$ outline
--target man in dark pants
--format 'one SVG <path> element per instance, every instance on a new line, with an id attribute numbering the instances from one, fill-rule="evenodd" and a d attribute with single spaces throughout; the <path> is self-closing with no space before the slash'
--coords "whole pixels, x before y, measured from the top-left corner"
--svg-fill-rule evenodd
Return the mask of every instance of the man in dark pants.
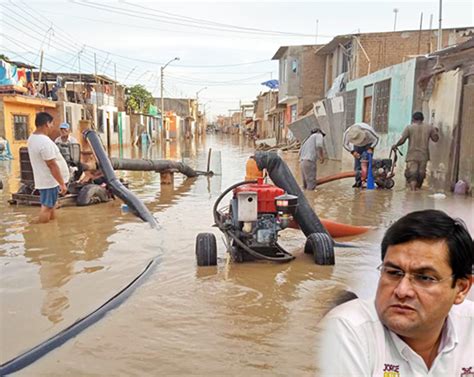
<path id="1" fill-rule="evenodd" d="M 300 166 L 303 183 L 303 189 L 310 191 L 316 189 L 317 162 L 318 158 L 322 164 L 324 161 L 323 137 L 325 136 L 324 132 L 317 128 L 312 130 L 310 135 L 302 144 L 299 155 Z"/>
<path id="2" fill-rule="evenodd" d="M 344 132 L 343 139 L 343 147 L 353 155 L 354 159 L 354 170 L 356 175 L 353 187 L 362 187 L 362 176 L 361 172 L 362 170 L 361 161 L 368 161 L 368 154 L 372 153 L 379 140 L 379 138 L 374 129 L 369 125 L 365 123 L 355 123 Z"/>
<path id="3" fill-rule="evenodd" d="M 439 140 L 438 128 L 424 123 L 424 115 L 420 112 L 415 112 L 412 117 L 412 123 L 405 128 L 400 139 L 392 146 L 392 150 L 404 144 L 407 139 L 409 140 L 408 151 L 406 157 L 406 166 L 405 175 L 406 181 L 412 191 L 414 191 L 421 188 L 426 175 L 426 166 L 430 158 L 429 153 L 429 140 L 436 142 Z"/>

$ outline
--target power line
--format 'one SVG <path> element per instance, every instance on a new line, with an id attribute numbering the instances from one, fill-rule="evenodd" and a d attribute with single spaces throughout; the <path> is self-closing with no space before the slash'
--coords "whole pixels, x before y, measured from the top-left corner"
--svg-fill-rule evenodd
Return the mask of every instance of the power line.
<path id="1" fill-rule="evenodd" d="M 86 0 L 70 0 L 75 4 L 86 7 L 93 8 L 108 12 L 124 15 L 141 19 L 151 20 L 158 22 L 194 28 L 213 30 L 217 31 L 234 33 L 255 34 L 278 35 L 282 36 L 315 37 L 311 34 L 307 34 L 286 32 L 273 31 L 253 28 L 238 27 L 238 26 L 222 24 L 224 26 L 211 26 L 202 21 L 198 21 L 186 20 L 182 18 L 173 17 L 168 16 L 166 20 L 152 15 L 148 12 L 133 11 L 125 8 L 115 7 L 109 4 L 105 5 Z M 171 17 L 175 21 L 168 21 Z M 156 12 L 160 12 L 155 10 L 154 10 Z"/>
<path id="2" fill-rule="evenodd" d="M 64 41 L 64 43 L 57 43 L 61 46 L 65 47 L 65 42 L 70 49 L 71 43 L 79 48 L 83 49 L 85 53 L 91 54 L 89 64 L 94 68 L 93 57 L 93 53 L 86 50 L 87 47 L 96 51 L 127 60 L 132 61 L 156 65 L 160 66 L 164 64 L 163 62 L 154 61 L 145 59 L 135 58 L 118 54 L 113 52 L 91 46 L 87 44 L 79 45 L 73 40 L 73 37 L 66 39 L 61 35 L 68 35 L 68 33 L 62 29 L 57 27 L 62 33 L 58 36 L 54 34 L 55 38 L 60 38 Z M 268 58 L 263 60 L 260 60 L 240 63 L 211 65 L 195 65 L 177 64 L 176 67 L 191 68 L 216 68 L 233 67 L 250 65 L 262 63 L 271 61 Z M 25 12 L 40 23 L 44 23 L 44 19 L 40 19 L 35 15 L 28 12 L 28 6 L 21 0 L 20 0 L 25 6 Z M 7 8 L 5 8 L 22 17 L 23 16 Z M 45 17 L 46 20 L 53 22 Z M 128 65 L 127 73 L 130 68 Z M 0 2 L 0 6 L 3 6 Z M 123 64 L 121 66 L 126 67 Z"/>
<path id="3" fill-rule="evenodd" d="M 130 6 L 152 11 L 159 14 L 163 14 L 173 19 L 185 21 L 199 25 L 212 25 L 224 28 L 231 29 L 242 30 L 262 33 L 274 35 L 279 35 L 305 37 L 313 37 L 313 35 L 300 33 L 288 32 L 283 32 L 279 31 L 245 27 L 234 25 L 205 20 L 202 19 L 184 16 L 148 7 L 141 5 L 134 4 L 127 1 L 122 2 Z"/>

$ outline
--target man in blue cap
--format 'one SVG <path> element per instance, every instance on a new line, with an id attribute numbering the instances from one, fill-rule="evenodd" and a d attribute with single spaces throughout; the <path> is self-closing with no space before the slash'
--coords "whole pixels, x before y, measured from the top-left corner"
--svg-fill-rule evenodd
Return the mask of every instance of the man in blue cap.
<path id="1" fill-rule="evenodd" d="M 70 144 L 78 144 L 78 140 L 73 136 L 69 133 L 71 132 L 70 126 L 68 123 L 64 122 L 63 124 L 62 122 L 59 128 L 60 130 L 60 136 L 55 139 L 55 143 Z"/>

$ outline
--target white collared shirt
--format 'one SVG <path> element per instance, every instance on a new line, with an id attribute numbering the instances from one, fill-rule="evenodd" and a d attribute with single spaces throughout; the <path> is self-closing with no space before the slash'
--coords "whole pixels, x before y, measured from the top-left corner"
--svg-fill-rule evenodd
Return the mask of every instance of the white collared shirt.
<path id="1" fill-rule="evenodd" d="M 323 377 L 329 376 L 354 377 L 358 376 L 409 377 L 427 376 L 432 377 L 474 377 L 474 302 L 468 301 L 452 307 L 444 327 L 438 354 L 429 371 L 421 356 L 416 353 L 400 338 L 382 324 L 378 317 L 373 300 L 364 300 L 356 299 L 339 306 L 331 311 L 320 324 L 322 334 L 317 349 L 317 367 L 320 371 L 315 375 Z"/>

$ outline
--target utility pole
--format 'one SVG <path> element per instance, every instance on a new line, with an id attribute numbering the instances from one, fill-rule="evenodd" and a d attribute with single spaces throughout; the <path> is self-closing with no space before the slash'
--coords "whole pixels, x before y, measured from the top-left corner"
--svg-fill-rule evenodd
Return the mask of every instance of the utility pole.
<path id="1" fill-rule="evenodd" d="M 316 22 L 316 28 L 315 41 L 316 46 L 318 42 L 318 31 L 319 19 L 317 19 Z"/>
<path id="2" fill-rule="evenodd" d="M 117 76 L 116 63 L 114 63 L 114 97 L 116 97 L 116 88 Z"/>
<path id="3" fill-rule="evenodd" d="M 162 127 L 162 131 L 165 124 L 165 117 L 164 112 L 165 114 L 164 107 L 164 70 L 171 62 L 175 61 L 179 61 L 180 59 L 179 57 L 175 57 L 175 58 L 169 61 L 163 66 L 160 68 L 161 78 L 161 109 Z M 166 133 L 165 134 L 166 140 L 169 140 L 169 129 L 166 129 Z"/>
<path id="4" fill-rule="evenodd" d="M 438 34 L 437 49 L 438 51 L 442 49 L 442 0 L 439 0 L 439 21 Z"/>
<path id="5" fill-rule="evenodd" d="M 429 53 L 433 52 L 432 51 L 432 32 L 433 18 L 433 14 L 430 15 L 429 30 Z"/>
<path id="6" fill-rule="evenodd" d="M 420 54 L 421 36 L 422 34 L 423 15 L 423 12 L 421 12 L 420 22 L 420 26 L 418 40 L 417 54 Z"/>
<path id="7" fill-rule="evenodd" d="M 394 8 L 393 10 L 394 14 L 394 31 L 396 31 L 397 15 L 397 14 L 399 10 L 398 8 Z"/>
<path id="8" fill-rule="evenodd" d="M 160 93 L 161 101 L 161 110 L 160 108 L 161 114 L 162 133 L 162 135 L 165 128 L 165 124 L 164 105 L 164 85 L 163 81 L 164 73 L 164 66 L 160 67 L 160 71 L 161 75 L 160 74 L 161 88 L 160 87 L 161 95 Z M 167 134 L 166 137 L 168 136 Z"/>
<path id="9" fill-rule="evenodd" d="M 41 50 L 40 61 L 39 75 L 38 80 L 38 87 L 37 92 L 39 93 L 41 89 L 42 72 L 43 60 L 44 54 L 43 50 Z"/>

